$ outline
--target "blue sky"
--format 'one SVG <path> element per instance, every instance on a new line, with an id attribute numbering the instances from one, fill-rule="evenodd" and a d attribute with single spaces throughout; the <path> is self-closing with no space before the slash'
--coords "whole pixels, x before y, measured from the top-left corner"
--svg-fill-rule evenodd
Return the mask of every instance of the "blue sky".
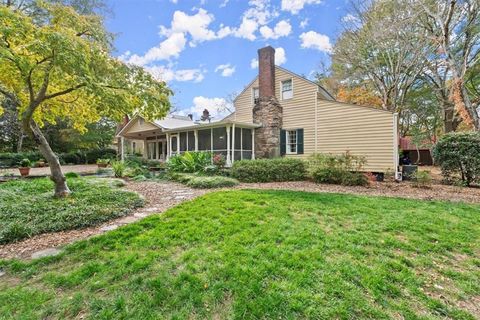
<path id="1" fill-rule="evenodd" d="M 107 20 L 107 29 L 117 34 L 115 45 L 117 50 L 116 55 L 127 62 L 143 66 L 156 77 L 166 81 L 175 93 L 172 102 L 174 108 L 182 113 L 193 113 L 198 116 L 204 108 L 208 108 L 217 119 L 223 115 L 217 113 L 217 109 L 224 104 L 227 96 L 241 91 L 256 75 L 259 69 L 254 66 L 258 48 L 270 45 L 277 49 L 276 62 L 283 67 L 308 77 L 322 62 L 328 65 L 329 61 L 328 53 L 340 30 L 342 20 L 346 18 L 346 0 L 163 0 L 109 0 L 114 13 Z"/>

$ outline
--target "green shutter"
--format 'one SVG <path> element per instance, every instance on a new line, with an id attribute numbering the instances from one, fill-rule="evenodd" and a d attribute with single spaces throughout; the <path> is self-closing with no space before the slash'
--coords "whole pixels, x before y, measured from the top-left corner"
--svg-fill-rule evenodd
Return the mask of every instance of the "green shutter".
<path id="1" fill-rule="evenodd" d="M 282 129 L 280 132 L 280 152 L 281 156 L 284 156 L 286 153 L 286 131 Z"/>
<path id="2" fill-rule="evenodd" d="M 304 129 L 297 129 L 297 154 L 303 154 L 304 152 Z"/>

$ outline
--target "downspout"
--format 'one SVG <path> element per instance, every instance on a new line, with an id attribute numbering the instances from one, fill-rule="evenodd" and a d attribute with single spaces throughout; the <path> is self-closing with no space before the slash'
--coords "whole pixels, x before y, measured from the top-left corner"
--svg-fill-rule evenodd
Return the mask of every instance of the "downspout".
<path id="1" fill-rule="evenodd" d="M 393 166 L 395 174 L 395 179 L 398 180 L 399 174 L 399 168 L 398 163 L 399 163 L 398 138 L 398 113 L 394 113 L 393 116 L 393 149 L 394 147 L 393 154 Z"/>

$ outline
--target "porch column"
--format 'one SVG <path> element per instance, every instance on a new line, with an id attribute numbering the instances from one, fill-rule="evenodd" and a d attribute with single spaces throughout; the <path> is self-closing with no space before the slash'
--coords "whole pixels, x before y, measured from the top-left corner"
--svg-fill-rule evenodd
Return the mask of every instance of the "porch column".
<path id="1" fill-rule="evenodd" d="M 230 126 L 226 126 L 227 140 L 227 151 L 226 164 L 227 166 L 231 166 L 232 165 L 231 158 L 230 145 L 231 147 L 230 132 Z"/>
<path id="2" fill-rule="evenodd" d="M 143 158 L 145 159 L 149 158 L 148 157 L 147 142 L 146 137 L 143 141 Z"/>
<path id="3" fill-rule="evenodd" d="M 195 150 L 197 153 L 198 149 L 198 130 L 194 130 L 195 146 Z"/>
<path id="4" fill-rule="evenodd" d="M 254 160 L 255 158 L 255 132 L 254 134 L 255 128 L 253 128 L 251 129 L 252 141 L 252 154 L 251 159 Z"/>
<path id="5" fill-rule="evenodd" d="M 171 151 L 171 147 L 170 134 L 167 133 L 166 135 L 167 151 L 166 160 L 168 161 L 170 157 Z"/>
<path id="6" fill-rule="evenodd" d="M 233 124 L 232 127 L 232 142 L 231 159 L 232 164 L 235 160 L 235 124 Z"/>
<path id="7" fill-rule="evenodd" d="M 123 135 L 120 139 L 121 143 L 120 141 L 121 145 L 121 161 L 123 162 L 125 158 L 124 155 L 124 139 Z"/>

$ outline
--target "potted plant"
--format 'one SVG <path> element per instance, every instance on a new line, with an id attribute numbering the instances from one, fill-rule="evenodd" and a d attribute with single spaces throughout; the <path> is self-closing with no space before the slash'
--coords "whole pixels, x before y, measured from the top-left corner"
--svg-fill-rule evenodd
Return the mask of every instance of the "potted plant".
<path id="1" fill-rule="evenodd" d="M 45 167 L 46 165 L 46 161 L 43 159 L 39 159 L 36 163 L 38 167 Z"/>
<path id="2" fill-rule="evenodd" d="M 108 159 L 97 159 L 97 164 L 98 168 L 106 168 L 110 162 L 110 160 Z"/>
<path id="3" fill-rule="evenodd" d="M 29 159 L 25 158 L 20 161 L 20 165 L 19 170 L 22 177 L 28 176 L 30 171 L 31 163 Z"/>

